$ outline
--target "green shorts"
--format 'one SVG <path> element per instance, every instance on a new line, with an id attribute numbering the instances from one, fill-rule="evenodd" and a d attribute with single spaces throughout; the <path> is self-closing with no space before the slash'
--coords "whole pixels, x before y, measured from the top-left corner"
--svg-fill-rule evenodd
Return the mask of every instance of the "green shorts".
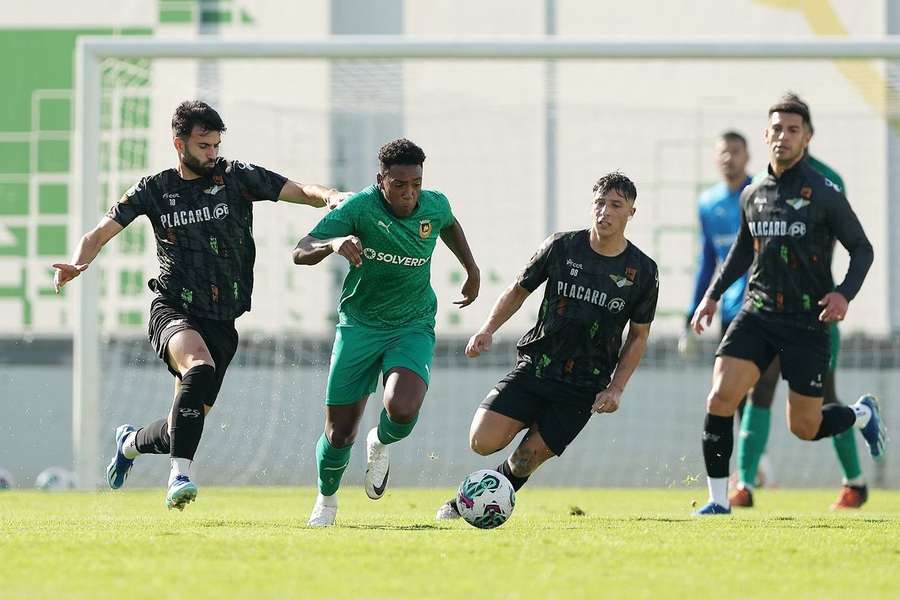
<path id="1" fill-rule="evenodd" d="M 421 377 L 427 386 L 430 380 L 430 370 L 434 352 L 435 340 L 433 328 L 420 325 L 406 328 L 388 329 L 373 328 L 354 324 L 338 324 L 330 364 L 325 400 L 327 405 L 343 405 L 352 404 L 373 393 L 377 388 L 379 373 L 385 374 L 397 367 L 409 369 Z"/>
<path id="2" fill-rule="evenodd" d="M 840 347 L 840 333 L 839 328 L 836 322 L 832 322 L 830 325 L 830 361 L 828 367 L 829 372 L 834 372 L 837 366 Z"/>

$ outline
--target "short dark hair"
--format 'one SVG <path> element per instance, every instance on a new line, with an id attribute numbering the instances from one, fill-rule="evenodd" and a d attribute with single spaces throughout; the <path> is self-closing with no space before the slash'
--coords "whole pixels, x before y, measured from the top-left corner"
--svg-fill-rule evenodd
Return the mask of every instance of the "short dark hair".
<path id="1" fill-rule="evenodd" d="M 616 191 L 627 200 L 634 202 L 636 199 L 637 193 L 635 185 L 627 176 L 618 171 L 614 171 L 603 176 L 597 180 L 593 187 L 593 191 L 595 194 L 599 192 L 601 196 L 610 191 Z"/>
<path id="2" fill-rule="evenodd" d="M 422 165 L 426 157 L 425 153 L 421 148 L 411 141 L 405 138 L 400 138 L 384 144 L 379 150 L 378 158 L 382 172 L 386 172 L 392 165 Z"/>
<path id="3" fill-rule="evenodd" d="M 747 145 L 747 141 L 744 135 L 734 130 L 727 130 L 720 134 L 720 139 L 726 142 L 737 142 L 742 144 L 746 149 Z"/>
<path id="4" fill-rule="evenodd" d="M 769 118 L 774 112 L 796 114 L 802 117 L 803 122 L 812 134 L 814 132 L 809 105 L 795 93 L 791 91 L 786 91 L 778 102 L 769 108 L 768 114 Z"/>
<path id="5" fill-rule="evenodd" d="M 176 109 L 172 119 L 172 129 L 175 136 L 185 139 L 190 137 L 192 130 L 196 125 L 208 131 L 226 132 L 225 125 L 217 111 L 204 102 L 197 100 L 189 100 L 181 103 Z"/>

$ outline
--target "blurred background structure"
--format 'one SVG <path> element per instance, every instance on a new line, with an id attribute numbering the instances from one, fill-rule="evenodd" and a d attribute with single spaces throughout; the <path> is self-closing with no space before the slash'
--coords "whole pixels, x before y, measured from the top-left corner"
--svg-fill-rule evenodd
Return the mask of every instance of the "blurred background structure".
<path id="1" fill-rule="evenodd" d="M 85 202 L 95 204 L 97 217 L 140 177 L 174 166 L 170 117 L 180 100 L 197 97 L 216 106 L 228 127 L 221 154 L 265 166 L 292 178 L 357 190 L 374 182 L 377 147 L 394 137 L 407 136 L 426 149 L 425 184 L 448 194 L 482 269 L 482 297 L 463 312 L 451 305 L 464 278 L 447 249 L 436 252 L 431 275 L 440 303 L 437 321 L 438 349 L 433 380 L 417 432 L 394 453 L 394 482 L 413 485 L 450 485 L 467 471 L 489 464 L 467 449 L 468 425 L 476 405 L 513 362 L 515 340 L 534 322 L 539 293 L 503 329 L 493 353 L 474 362 L 462 356 L 464 341 L 484 320 L 494 300 L 550 231 L 585 227 L 594 180 L 616 168 L 635 179 L 639 194 L 628 236 L 660 264 L 660 302 L 650 346 L 617 414 L 597 418 L 556 465 L 537 474 L 536 484 L 703 486 L 699 438 L 716 334 L 706 335 L 699 354 L 687 360 L 674 351 L 690 299 L 697 258 L 697 196 L 718 179 L 712 151 L 719 133 L 736 128 L 750 140 L 751 173 L 765 169 L 764 129 L 767 108 L 788 88 L 809 101 L 816 130 L 812 150 L 844 176 L 849 198 L 875 247 L 876 261 L 846 320 L 837 389 L 845 403 L 868 391 L 882 396 L 890 426 L 900 427 L 892 396 L 899 387 L 900 276 L 899 207 L 891 201 L 900 187 L 899 111 L 896 64 L 883 60 L 435 60 L 109 59 L 104 62 L 98 198 L 80 198 L 75 170 L 75 49 L 78 36 L 153 36 L 160 39 L 298 40 L 360 35 L 414 36 L 465 41 L 544 35 L 562 39 L 718 39 L 724 46 L 748 37 L 785 40 L 890 36 L 900 32 L 900 10 L 892 0 L 862 3 L 846 0 L 757 0 L 625 3 L 581 0 L 303 0 L 172 0 L 103 2 L 87 0 L 46 10 L 36 3 L 10 8 L 0 29 L 0 49 L 13 59 L 0 65 L 5 90 L 0 129 L 0 461 L 20 486 L 30 486 L 42 468 L 73 463 L 72 360 L 76 281 L 59 296 L 53 294 L 50 264 L 68 258 L 83 231 L 72 225 Z M 322 401 L 343 261 L 330 259 L 315 269 L 292 266 L 289 251 L 322 215 L 313 209 L 258 203 L 254 231 L 258 250 L 253 311 L 237 321 L 243 342 L 206 429 L 195 469 L 199 482 L 220 484 L 312 484 L 315 480 L 314 445 L 322 424 Z M 146 343 L 146 322 L 156 258 L 151 225 L 138 219 L 105 248 L 90 271 L 100 279 L 101 366 L 95 471 L 99 480 L 112 447 L 113 428 L 122 422 L 145 423 L 167 409 L 173 393 L 169 377 Z M 837 486 L 840 476 L 829 444 L 801 444 L 777 421 L 772 430 L 771 454 L 781 486 Z M 158 485 L 165 480 L 166 460 L 140 459 L 130 485 Z M 890 456 L 880 472 L 863 463 L 870 480 L 900 486 L 900 466 Z M 346 481 L 361 482 L 363 447 L 359 444 Z M 847 255 L 839 246 L 833 266 L 839 279 L 847 265 Z M 380 398 L 372 397 L 367 419 L 374 422 Z"/>

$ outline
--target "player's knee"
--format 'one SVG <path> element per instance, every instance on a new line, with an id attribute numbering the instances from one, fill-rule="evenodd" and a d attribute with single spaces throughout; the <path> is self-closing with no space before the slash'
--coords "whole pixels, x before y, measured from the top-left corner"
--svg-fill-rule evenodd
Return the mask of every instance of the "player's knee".
<path id="1" fill-rule="evenodd" d="M 493 440 L 477 431 L 470 432 L 470 448 L 479 455 L 486 456 L 492 454 L 500 449 L 497 445 L 495 440 Z"/>
<path id="2" fill-rule="evenodd" d="M 212 358 L 208 356 L 198 355 L 191 355 L 180 361 L 178 365 L 180 374 L 184 376 L 187 372 L 196 367 L 206 365 L 215 369 L 216 365 Z"/>
<path id="3" fill-rule="evenodd" d="M 330 445 L 335 448 L 344 448 L 353 444 L 357 435 L 357 427 L 337 426 L 339 425 L 332 424 L 331 428 L 326 432 Z"/>
<path id="4" fill-rule="evenodd" d="M 711 414 L 726 416 L 733 414 L 740 399 L 731 398 L 717 389 L 710 390 L 707 400 L 707 412 Z"/>
<path id="5" fill-rule="evenodd" d="M 388 416 L 394 423 L 407 424 L 413 422 L 418 417 L 419 407 L 417 404 L 409 402 L 399 402 L 387 407 Z"/>
<path id="6" fill-rule="evenodd" d="M 790 418 L 789 427 L 792 433 L 797 437 L 803 440 L 813 440 L 818 432 L 821 419 Z"/>

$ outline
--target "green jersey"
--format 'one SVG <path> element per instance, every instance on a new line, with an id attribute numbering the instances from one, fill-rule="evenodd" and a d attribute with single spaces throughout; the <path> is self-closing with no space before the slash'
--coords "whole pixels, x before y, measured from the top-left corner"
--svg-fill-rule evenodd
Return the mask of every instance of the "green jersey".
<path id="1" fill-rule="evenodd" d="M 379 188 L 373 185 L 347 199 L 322 219 L 309 234 L 313 237 L 323 239 L 353 235 L 359 238 L 363 247 L 361 267 L 351 267 L 343 283 L 339 307 L 340 322 L 386 328 L 421 324 L 434 327 L 437 302 L 430 280 L 431 257 L 441 230 L 455 222 L 447 198 L 438 191 L 421 190 L 416 208 L 409 217 L 399 218 L 392 213 Z"/>

